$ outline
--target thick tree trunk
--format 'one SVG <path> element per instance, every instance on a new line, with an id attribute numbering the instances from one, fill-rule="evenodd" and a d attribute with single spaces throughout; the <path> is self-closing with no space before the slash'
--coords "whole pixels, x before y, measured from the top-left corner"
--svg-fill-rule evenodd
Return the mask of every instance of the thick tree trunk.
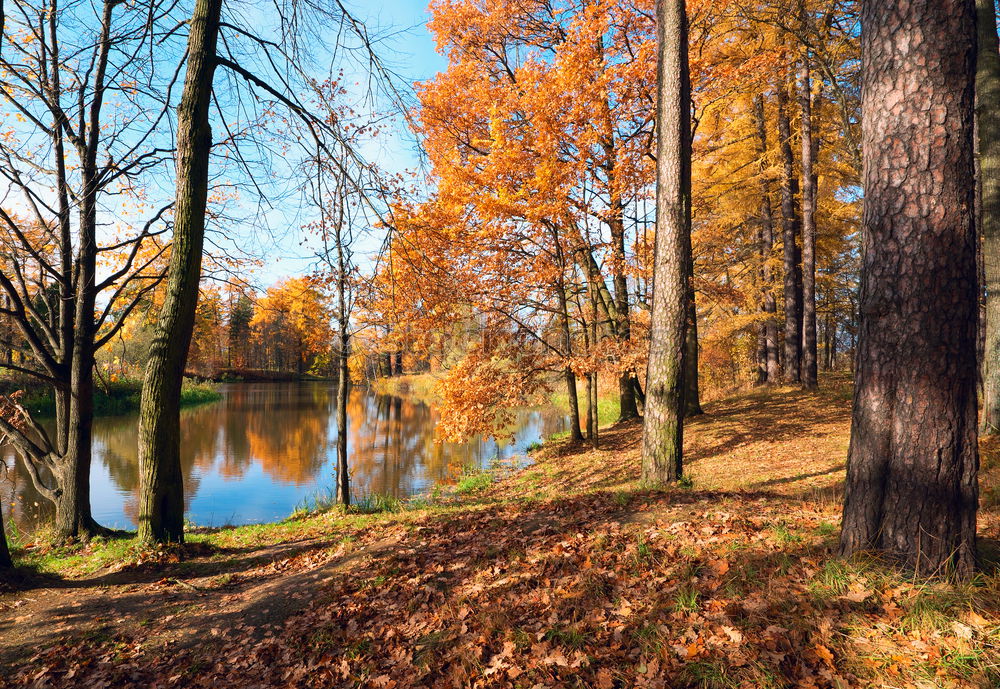
<path id="1" fill-rule="evenodd" d="M 579 404 L 577 389 L 577 381 L 576 376 L 570 367 L 564 368 L 564 378 L 567 390 L 569 408 L 570 440 L 576 442 L 583 440 L 583 435 L 581 430 Z"/>
<path id="2" fill-rule="evenodd" d="M 978 41 L 978 54 L 976 74 L 976 102 L 980 227 L 982 247 L 982 265 L 985 296 L 984 338 L 981 369 L 982 375 L 983 397 L 980 429 L 985 435 L 1000 432 L 1000 112 L 1000 56 L 996 26 L 996 12 L 993 0 L 976 0 L 976 14 Z"/>
<path id="3" fill-rule="evenodd" d="M 782 161 L 781 200 L 784 271 L 784 381 L 790 383 L 800 382 L 801 348 L 801 277 L 799 271 L 799 249 L 797 243 L 800 228 L 797 203 L 798 183 L 795 173 L 791 142 L 791 133 L 786 85 L 782 83 L 777 90 L 777 114 L 779 145 Z"/>
<path id="4" fill-rule="evenodd" d="M 801 112 L 801 163 L 802 185 L 802 251 L 801 255 L 802 289 L 802 326 L 801 383 L 807 390 L 818 386 L 817 358 L 818 360 L 815 292 L 816 198 L 816 179 L 814 167 L 815 149 L 812 122 L 811 64 L 808 49 L 804 49 L 800 69 L 799 99 Z M 805 26 L 807 17 L 803 4 L 801 13 Z"/>
<path id="5" fill-rule="evenodd" d="M 222 0 L 197 0 L 191 20 L 188 44 L 187 71 L 178 113 L 175 221 L 165 298 L 155 328 L 147 364 L 141 400 L 139 428 L 140 504 L 138 524 L 140 540 L 144 542 L 182 542 L 184 509 L 183 480 L 180 458 L 180 391 L 194 325 L 201 270 L 208 186 L 209 156 L 212 140 L 209 116 Z"/>
<path id="6" fill-rule="evenodd" d="M 771 202 L 771 191 L 770 180 L 766 174 L 768 145 L 763 95 L 757 95 L 754 101 L 754 107 L 758 141 L 758 149 L 761 159 L 761 192 L 760 225 L 761 280 L 763 284 L 761 309 L 766 318 L 760 329 L 759 382 L 769 384 L 778 384 L 780 377 L 780 368 L 776 316 L 776 301 L 771 286 L 773 278 L 769 261 L 773 250 L 774 238 L 774 223 Z"/>
<path id="7" fill-rule="evenodd" d="M 975 21 L 973 0 L 868 0 L 862 3 L 863 145 L 865 193 L 857 371 L 840 550 L 843 555 L 874 549 L 905 563 L 922 576 L 952 574 L 966 578 L 974 571 L 978 465 L 975 352 L 977 293 L 974 219 L 973 118 L 975 51 Z"/>
<path id="8" fill-rule="evenodd" d="M 92 518 L 90 498 L 90 473 L 92 458 L 93 386 L 94 296 L 95 260 L 85 258 L 81 261 L 80 282 L 77 298 L 77 340 L 71 360 L 71 371 L 66 451 L 59 461 L 57 468 L 59 495 L 56 502 L 55 528 L 57 537 L 61 539 L 86 538 L 102 530 Z"/>
<path id="9" fill-rule="evenodd" d="M 654 254 L 654 281 L 642 451 L 642 476 L 646 481 L 665 482 L 679 479 L 682 471 L 685 351 L 688 312 L 691 210 L 691 167 L 690 87 L 687 52 L 687 21 L 684 0 L 661 0 L 657 5 L 657 38 L 658 42 L 656 120 L 657 126 L 657 223 Z"/>

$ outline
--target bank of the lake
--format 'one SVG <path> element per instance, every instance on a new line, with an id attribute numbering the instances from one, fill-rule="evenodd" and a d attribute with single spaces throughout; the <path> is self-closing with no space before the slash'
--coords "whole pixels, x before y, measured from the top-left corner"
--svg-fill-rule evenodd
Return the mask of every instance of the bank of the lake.
<path id="1" fill-rule="evenodd" d="M 131 413 L 139 409 L 143 381 L 135 379 L 121 379 L 112 381 L 96 381 L 94 392 L 94 412 L 96 416 L 113 416 Z M 0 390 L 8 394 L 18 390 L 23 391 L 21 403 L 25 408 L 40 418 L 51 418 L 55 416 L 55 402 L 50 387 L 41 386 L 32 381 L 5 380 L 0 383 Z M 222 396 L 215 383 L 185 378 L 182 384 L 180 403 L 183 408 L 221 400 Z"/>
<path id="2" fill-rule="evenodd" d="M 850 420 L 849 396 L 840 382 L 814 393 L 794 389 L 764 390 L 706 405 L 706 414 L 689 422 L 685 448 L 689 484 L 656 488 L 640 482 L 639 424 L 604 427 L 600 450 L 553 440 L 534 452 L 535 463 L 508 475 L 475 474 L 421 500 L 384 503 L 375 514 L 329 510 L 271 524 L 191 532 L 183 550 L 143 551 L 132 540 L 101 541 L 59 550 L 21 549 L 17 553 L 30 590 L 0 598 L 0 648 L 14 668 L 7 685 L 161 687 L 264 686 L 467 686 L 491 676 L 498 686 L 689 687 L 705 688 L 926 686 L 985 689 L 1000 681 L 1000 593 L 996 546 L 1000 531 L 1000 445 L 984 441 L 980 525 L 982 574 L 960 587 L 914 580 L 889 564 L 866 559 L 844 562 L 835 557 Z"/>
<path id="3" fill-rule="evenodd" d="M 298 509 L 326 501 L 334 484 L 338 427 L 336 419 L 336 384 L 328 380 L 219 383 L 212 389 L 222 397 L 216 402 L 181 410 L 181 462 L 188 522 L 202 526 L 243 525 L 281 520 Z M 496 438 L 474 437 L 464 442 L 441 442 L 437 435 L 438 413 L 434 403 L 402 396 L 382 395 L 364 386 L 354 386 L 349 394 L 347 434 L 354 497 L 358 500 L 375 493 L 401 499 L 428 491 L 469 467 L 479 469 L 497 462 L 524 463 L 528 447 L 565 427 L 565 416 L 554 408 L 518 409 L 512 425 Z M 136 412 L 94 419 L 91 483 L 93 517 L 104 526 L 126 530 L 135 528 L 139 485 Z M 52 505 L 37 492 L 21 460 L 7 448 L 0 448 L 8 479 L 0 483 L 0 497 L 6 504 L 5 513 L 14 523 L 8 534 L 13 540 L 35 540 L 34 533 L 51 519 Z"/>

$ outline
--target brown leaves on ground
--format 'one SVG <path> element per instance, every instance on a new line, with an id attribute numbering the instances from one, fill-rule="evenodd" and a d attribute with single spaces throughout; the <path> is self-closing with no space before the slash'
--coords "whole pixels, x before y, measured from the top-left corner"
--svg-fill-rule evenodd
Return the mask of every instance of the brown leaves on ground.
<path id="1" fill-rule="evenodd" d="M 41 651 L 8 682 L 11 686 L 274 687 L 809 687 L 994 687 L 1000 682 L 1000 625 L 997 580 L 988 573 L 963 588 L 913 580 L 876 561 L 844 563 L 833 557 L 840 507 L 828 497 L 842 479 L 843 444 L 847 434 L 846 400 L 834 394 L 781 393 L 714 404 L 691 428 L 693 489 L 650 490 L 636 483 L 638 427 L 617 428 L 604 435 L 604 451 L 549 449 L 535 466 L 499 484 L 477 502 L 378 521 L 361 534 L 356 560 L 317 579 L 308 606 L 289 616 L 243 622 L 201 630 L 198 646 L 183 646 L 122 631 L 102 640 L 67 641 Z M 981 529 L 987 550 L 997 535 L 996 505 L 985 500 Z M 992 456 L 985 447 L 984 496 L 995 486 Z M 272 595 L 283 595 L 279 578 Z"/>

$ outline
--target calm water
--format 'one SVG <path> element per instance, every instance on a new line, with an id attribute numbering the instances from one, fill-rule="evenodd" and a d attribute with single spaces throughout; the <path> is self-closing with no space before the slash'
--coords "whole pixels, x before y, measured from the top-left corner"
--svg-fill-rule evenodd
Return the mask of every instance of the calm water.
<path id="1" fill-rule="evenodd" d="M 181 447 L 188 520 L 198 525 L 246 524 L 284 518 L 308 499 L 333 487 L 336 456 L 335 384 L 323 382 L 246 383 L 222 385 L 223 400 L 182 411 Z M 514 429 L 499 440 L 478 438 L 461 444 L 435 442 L 436 410 L 423 403 L 399 397 L 375 395 L 366 388 L 352 388 L 348 409 L 348 450 L 354 497 L 379 492 L 402 497 L 429 491 L 436 483 L 452 479 L 465 465 L 486 466 L 496 458 L 517 460 L 529 444 L 565 428 L 566 417 L 552 409 L 520 410 Z M 119 528 L 134 528 L 138 497 L 137 442 L 137 415 L 95 419 L 93 464 L 91 481 L 93 514 L 102 525 Z M 5 517 L 26 531 L 52 517 L 53 507 L 32 488 L 31 480 L 8 447 L 1 456 L 8 470 L 0 478 Z"/>

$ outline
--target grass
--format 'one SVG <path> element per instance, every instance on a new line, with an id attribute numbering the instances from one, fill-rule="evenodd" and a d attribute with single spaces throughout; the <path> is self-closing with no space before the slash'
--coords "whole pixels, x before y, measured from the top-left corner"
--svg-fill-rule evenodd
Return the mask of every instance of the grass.
<path id="1" fill-rule="evenodd" d="M 606 427 L 616 422 L 620 413 L 620 408 L 616 380 L 613 388 L 610 383 L 598 385 L 598 419 L 599 427 Z M 569 412 L 569 396 L 565 388 L 565 384 L 560 381 L 548 398 L 549 404 Z M 577 388 L 577 394 L 581 421 L 585 426 L 586 414 L 586 386 L 584 382 L 578 381 Z M 550 439 L 560 439 L 568 436 L 570 432 L 566 431 L 555 435 Z"/>
<path id="2" fill-rule="evenodd" d="M 425 498 L 419 497 L 404 499 L 389 494 L 375 493 L 370 493 L 359 498 L 354 498 L 350 506 L 345 509 L 337 499 L 335 489 L 327 488 L 306 498 L 293 511 L 289 519 L 303 519 L 313 515 L 334 512 L 363 515 L 395 513 L 410 509 L 425 509 L 431 505 Z"/>
<path id="3" fill-rule="evenodd" d="M 95 385 L 94 398 L 94 413 L 98 416 L 111 416 L 127 414 L 138 410 L 140 404 L 142 381 L 137 379 L 124 379 L 104 384 L 99 382 Z M 221 400 L 222 396 L 214 384 L 198 382 L 191 379 L 185 379 L 182 385 L 180 404 L 183 408 Z M 55 416 L 55 403 L 51 390 L 37 388 L 29 391 L 23 400 L 24 407 L 41 418 L 50 418 Z"/>
<path id="4" fill-rule="evenodd" d="M 460 478 L 455 487 L 455 493 L 462 495 L 466 495 L 481 492 L 488 488 L 493 482 L 493 477 L 491 473 L 483 471 L 472 473 L 468 473 Z"/>

